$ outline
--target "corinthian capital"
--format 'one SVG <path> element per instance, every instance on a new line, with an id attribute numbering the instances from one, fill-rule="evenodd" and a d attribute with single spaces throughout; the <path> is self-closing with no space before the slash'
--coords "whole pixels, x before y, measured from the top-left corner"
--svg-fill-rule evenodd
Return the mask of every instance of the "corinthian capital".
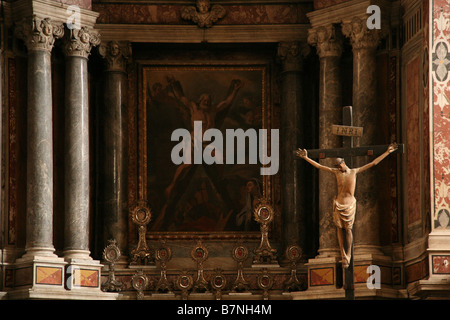
<path id="1" fill-rule="evenodd" d="M 308 43 L 311 45 L 316 46 L 318 54 L 320 58 L 330 56 L 340 56 L 342 53 L 342 35 L 339 29 L 337 29 L 335 25 L 329 24 L 331 25 L 317 27 L 313 29 L 308 30 Z"/>
<path id="2" fill-rule="evenodd" d="M 310 50 L 309 46 L 305 43 L 299 42 L 281 42 L 278 46 L 278 58 L 282 64 L 284 71 L 300 71 L 304 68 L 302 66 L 303 58 L 309 54 Z"/>
<path id="3" fill-rule="evenodd" d="M 371 30 L 367 28 L 366 21 L 357 17 L 354 17 L 351 22 L 345 23 L 342 24 L 342 31 L 345 36 L 350 38 L 353 49 L 376 49 L 376 48 L 380 42 L 382 36 L 379 29 L 373 29 Z"/>
<path id="4" fill-rule="evenodd" d="M 41 50 L 51 52 L 54 44 L 55 39 L 61 38 L 64 34 L 64 28 L 62 23 L 55 23 L 48 18 L 38 18 L 35 14 L 30 18 L 24 18 L 17 24 L 15 28 L 15 32 L 16 36 L 25 41 L 28 50 Z"/>
<path id="5" fill-rule="evenodd" d="M 106 44 L 101 44 L 99 48 L 99 52 L 106 62 L 108 72 L 109 71 L 125 71 L 127 62 L 131 54 L 131 47 L 129 42 L 122 42 L 120 43 L 116 41 L 111 41 Z"/>
<path id="6" fill-rule="evenodd" d="M 66 37 L 64 45 L 64 53 L 68 56 L 77 56 L 81 57 L 88 58 L 88 57 L 93 46 L 96 46 L 100 44 L 100 38 L 98 32 L 91 28 L 85 27 L 80 28 L 82 29 L 69 29 L 66 33 Z"/>

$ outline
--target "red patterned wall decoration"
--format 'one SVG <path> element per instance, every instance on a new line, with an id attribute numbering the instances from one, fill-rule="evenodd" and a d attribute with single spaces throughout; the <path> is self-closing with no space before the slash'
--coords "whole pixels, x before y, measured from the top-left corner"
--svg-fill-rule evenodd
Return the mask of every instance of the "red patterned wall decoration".
<path id="1" fill-rule="evenodd" d="M 432 29 L 433 35 L 433 42 L 431 46 L 431 67 L 433 91 L 432 93 L 433 139 L 434 147 L 433 151 L 434 175 L 434 204 L 433 227 L 439 229 L 450 229 L 449 219 L 450 217 L 450 201 L 449 197 L 450 183 L 450 74 L 450 3 L 445 0 L 435 0 L 433 3 L 433 25 Z"/>

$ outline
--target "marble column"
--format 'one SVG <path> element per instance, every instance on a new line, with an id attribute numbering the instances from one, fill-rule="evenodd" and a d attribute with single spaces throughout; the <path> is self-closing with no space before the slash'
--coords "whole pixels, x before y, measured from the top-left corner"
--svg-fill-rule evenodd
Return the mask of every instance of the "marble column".
<path id="1" fill-rule="evenodd" d="M 127 90 L 128 84 L 126 68 L 128 59 L 131 53 L 130 43 L 111 42 L 100 45 L 100 53 L 106 62 L 103 87 L 99 107 L 98 124 L 99 128 L 98 137 L 99 154 L 98 165 L 99 210 L 104 222 L 103 231 L 103 239 L 105 246 L 110 239 L 115 239 L 120 250 L 125 255 L 128 251 L 128 196 L 127 171 L 128 161 L 127 106 Z"/>
<path id="2" fill-rule="evenodd" d="M 318 27 L 309 30 L 308 40 L 309 44 L 316 46 L 317 52 L 320 59 L 319 108 L 319 148 L 338 148 L 342 147 L 342 140 L 339 136 L 332 134 L 331 129 L 333 124 L 342 124 L 342 97 L 340 73 L 340 59 L 342 52 L 342 36 L 340 30 L 335 25 L 330 25 Z M 320 190 L 327 190 L 327 192 L 319 192 L 319 248 L 318 252 L 320 256 L 340 256 L 335 227 L 332 218 L 332 205 L 337 187 L 334 175 L 319 170 L 319 186 Z M 333 159 L 324 159 L 319 161 L 322 165 L 332 166 Z"/>
<path id="3" fill-rule="evenodd" d="M 27 118 L 27 192 L 26 243 L 24 259 L 40 256 L 55 257 L 53 242 L 53 148 L 52 121 L 52 94 L 51 71 L 51 52 L 56 38 L 61 38 L 64 33 L 63 25 L 54 23 L 48 18 L 43 19 L 35 16 L 21 20 L 16 27 L 15 31 L 17 36 L 25 41 L 28 52 L 28 85 Z"/>
<path id="4" fill-rule="evenodd" d="M 100 44 L 99 35 L 93 30 L 85 26 L 80 29 L 67 29 L 66 34 L 64 48 L 66 59 L 65 125 L 65 222 L 64 245 L 64 256 L 66 260 L 74 258 L 81 259 L 90 259 L 89 242 L 89 195 L 90 187 L 89 166 L 90 162 L 89 151 L 89 104 L 87 62 L 92 46 Z"/>
<path id="5" fill-rule="evenodd" d="M 302 107 L 303 103 L 303 58 L 309 51 L 309 46 L 304 43 L 294 42 L 287 42 L 285 43 L 280 43 L 278 49 L 278 57 L 281 62 L 281 116 L 280 153 L 281 183 L 283 187 L 282 193 L 283 237 L 284 245 L 297 244 L 304 249 L 305 247 L 305 237 L 306 231 L 305 224 L 305 201 L 304 192 L 306 187 L 304 181 L 300 181 L 304 167 L 302 163 L 295 159 L 294 151 L 303 145 Z"/>
<path id="6" fill-rule="evenodd" d="M 366 19 L 355 18 L 350 22 L 342 24 L 342 31 L 344 35 L 350 38 L 353 54 L 353 94 L 352 98 L 353 108 L 353 125 L 363 127 L 363 137 L 354 138 L 354 147 L 361 146 L 379 144 L 383 142 L 377 141 L 377 121 L 378 117 L 376 71 L 376 50 L 380 41 L 380 30 L 375 29 L 369 30 L 366 25 Z M 355 254 L 362 253 L 369 253 L 380 254 L 379 206 L 377 196 L 377 167 L 366 171 L 358 176 L 355 195 L 357 202 L 357 210 L 354 228 L 354 234 Z M 359 167 L 374 159 L 367 157 L 356 157 L 353 161 L 353 167 Z"/>

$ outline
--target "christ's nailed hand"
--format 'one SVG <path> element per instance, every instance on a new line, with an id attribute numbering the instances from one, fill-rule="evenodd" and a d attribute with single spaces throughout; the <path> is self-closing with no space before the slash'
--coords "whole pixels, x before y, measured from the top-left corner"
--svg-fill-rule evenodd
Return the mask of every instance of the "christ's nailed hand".
<path id="1" fill-rule="evenodd" d="M 297 151 L 297 155 L 301 158 L 306 158 L 307 156 L 307 150 L 305 149 L 298 149 Z"/>

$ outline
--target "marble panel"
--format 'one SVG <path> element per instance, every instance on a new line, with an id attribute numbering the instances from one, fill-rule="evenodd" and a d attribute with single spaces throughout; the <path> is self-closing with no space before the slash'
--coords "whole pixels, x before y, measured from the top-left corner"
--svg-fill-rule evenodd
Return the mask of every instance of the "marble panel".
<path id="1" fill-rule="evenodd" d="M 450 274 L 450 255 L 433 255 L 432 257 L 432 261 L 433 271 L 432 269 L 433 274 Z"/>
<path id="2" fill-rule="evenodd" d="M 331 268 L 324 268 L 310 269 L 310 286 L 334 285 L 334 268 L 329 267 Z"/>
<path id="3" fill-rule="evenodd" d="M 406 69 L 406 121 L 407 141 L 406 145 L 408 150 L 407 157 L 407 170 L 408 184 L 407 188 L 408 204 L 408 223 L 410 224 L 419 220 L 421 215 L 420 196 L 420 187 L 421 183 L 420 178 L 420 148 L 419 115 L 419 59 L 417 56 L 407 64 Z"/>

